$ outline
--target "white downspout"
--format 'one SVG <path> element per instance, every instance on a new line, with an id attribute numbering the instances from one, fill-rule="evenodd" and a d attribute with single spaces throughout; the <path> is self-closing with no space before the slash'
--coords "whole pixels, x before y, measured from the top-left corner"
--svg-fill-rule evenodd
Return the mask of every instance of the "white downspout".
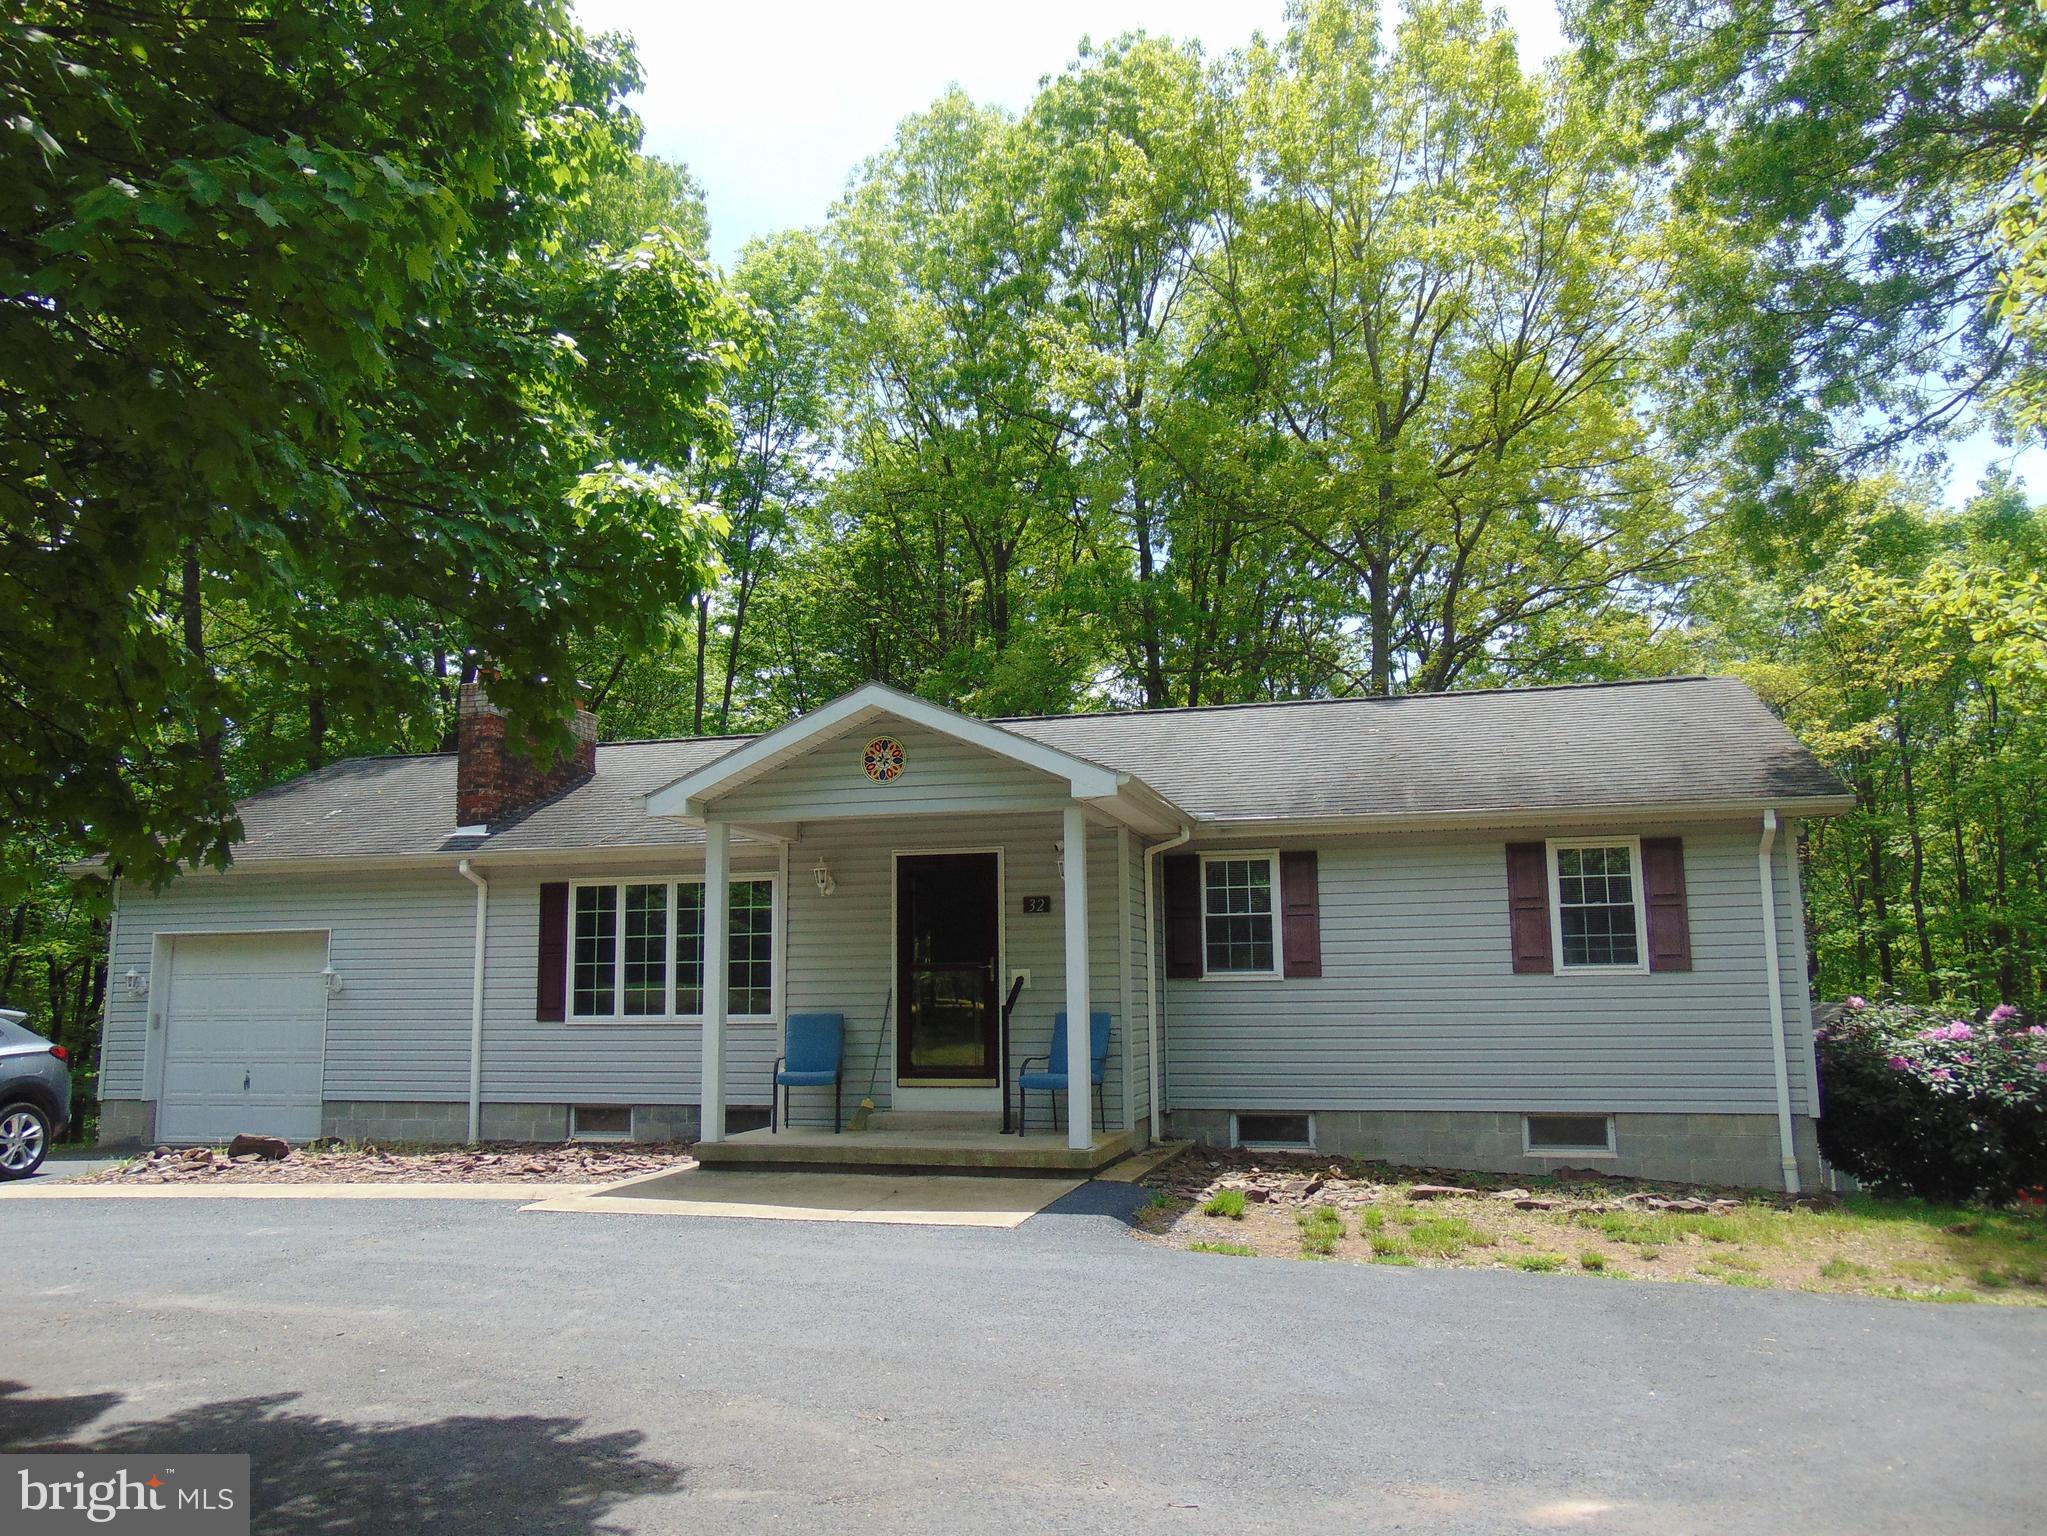
<path id="1" fill-rule="evenodd" d="M 1155 924 L 1156 856 L 1187 843 L 1192 835 L 1191 825 L 1183 823 L 1176 836 L 1147 848 L 1145 854 L 1145 925 L 1147 949 L 1149 1108 L 1151 1123 L 1151 1139 L 1155 1142 L 1163 1140 L 1162 1072 L 1159 1045 L 1159 999 Z"/>
<path id="2" fill-rule="evenodd" d="M 476 887 L 468 1112 L 468 1141 L 472 1144 L 480 1142 L 481 1073 L 484 1021 L 486 930 L 489 883 L 474 869 L 470 860 L 465 858 L 458 862 L 458 872 Z"/>
<path id="3" fill-rule="evenodd" d="M 1790 1094 L 1773 862 L 1772 855 L 1780 821 L 1773 807 L 1764 810 L 1758 851 L 1764 954 L 1772 1035 L 1774 1076 L 1780 1139 L 1780 1154 L 1786 1191 L 1796 1195 L 1800 1190 Z"/>

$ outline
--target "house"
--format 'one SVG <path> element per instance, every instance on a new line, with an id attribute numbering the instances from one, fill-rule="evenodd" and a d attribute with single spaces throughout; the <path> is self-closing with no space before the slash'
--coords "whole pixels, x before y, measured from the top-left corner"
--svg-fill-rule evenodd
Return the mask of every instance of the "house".
<path id="1" fill-rule="evenodd" d="M 1083 1168 L 1163 1134 L 1505 1172 L 1588 1165 L 1626 1174 L 1795 1187 L 1817 1178 L 1815 1073 L 1796 842 L 1801 820 L 1845 812 L 1853 799 L 1739 681 L 1693 679 L 982 721 L 870 684 L 760 737 L 602 743 L 584 713 L 572 755 L 545 771 L 507 751 L 504 718 L 474 684 L 463 689 L 457 753 L 343 761 L 248 799 L 233 868 L 188 874 L 160 892 L 118 881 L 101 1082 L 102 1134 L 110 1141 L 204 1141 L 241 1131 L 395 1139 L 700 1138 L 709 1157 L 756 1147 L 786 1017 L 824 1009 L 844 1015 L 846 1108 L 869 1095 L 884 1112 L 996 1127 L 1023 1059 L 1046 1054 L 1056 1013 L 1111 1021 L 1097 1116 L 1034 1096 L 1024 1145 L 1066 1151 Z M 779 1146 L 864 1144 L 834 1133 L 830 1090 L 795 1090 Z M 1068 1039 L 1076 1082 L 1088 1075 L 1089 1031 Z"/>

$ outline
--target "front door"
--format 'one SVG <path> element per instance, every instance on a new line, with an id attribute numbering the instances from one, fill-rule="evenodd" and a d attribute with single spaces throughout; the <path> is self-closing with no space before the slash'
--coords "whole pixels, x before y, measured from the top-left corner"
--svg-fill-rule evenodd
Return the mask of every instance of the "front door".
<path id="1" fill-rule="evenodd" d="M 899 1080 L 926 1086 L 992 1086 L 998 1082 L 999 877 L 996 853 L 905 855 L 897 859 L 897 980 L 901 1025 L 897 1032 Z"/>

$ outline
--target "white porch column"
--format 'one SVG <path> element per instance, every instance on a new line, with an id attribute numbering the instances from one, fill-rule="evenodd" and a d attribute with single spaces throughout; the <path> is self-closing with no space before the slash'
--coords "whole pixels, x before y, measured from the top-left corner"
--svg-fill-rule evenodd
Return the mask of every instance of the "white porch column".
<path id="1" fill-rule="evenodd" d="M 1082 1150 L 1091 1146 L 1093 1139 L 1093 1093 L 1090 1078 L 1091 1064 L 1086 823 L 1080 806 L 1068 805 L 1063 812 L 1063 874 L 1065 1005 L 1068 1020 L 1067 1051 L 1069 1147 Z"/>
<path id="2" fill-rule="evenodd" d="M 713 1143 L 725 1140 L 725 1098 L 724 1067 L 728 988 L 730 831 L 726 823 L 711 821 L 706 823 L 703 970 L 702 1069 L 700 1099 L 700 1140 Z"/>

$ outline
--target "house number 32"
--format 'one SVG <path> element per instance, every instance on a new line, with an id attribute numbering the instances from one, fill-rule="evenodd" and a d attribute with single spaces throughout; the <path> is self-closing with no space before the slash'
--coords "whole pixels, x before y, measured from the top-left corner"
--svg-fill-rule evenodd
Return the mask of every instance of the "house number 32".
<path id="1" fill-rule="evenodd" d="M 1026 914 L 1045 914 L 1051 911 L 1051 898 L 1047 895 L 1027 895 L 1022 898 L 1022 911 Z"/>

